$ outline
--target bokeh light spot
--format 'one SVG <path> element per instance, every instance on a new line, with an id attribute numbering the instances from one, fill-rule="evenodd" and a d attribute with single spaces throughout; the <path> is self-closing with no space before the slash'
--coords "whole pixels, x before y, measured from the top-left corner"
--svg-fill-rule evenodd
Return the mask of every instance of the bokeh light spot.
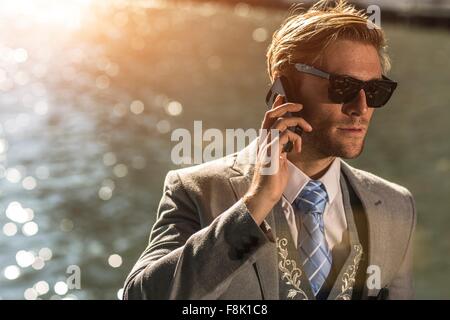
<path id="1" fill-rule="evenodd" d="M 168 133 L 170 130 L 170 123 L 166 120 L 160 120 L 156 125 L 157 130 L 162 134 Z"/>
<path id="2" fill-rule="evenodd" d="M 38 229 L 38 224 L 32 221 L 30 222 L 28 222 L 23 225 L 22 230 L 23 234 L 27 236 L 32 236 L 36 234 L 37 234 L 39 227 Z"/>
<path id="3" fill-rule="evenodd" d="M 117 164 L 113 169 L 113 173 L 118 177 L 120 178 L 125 177 L 128 173 L 128 169 L 126 165 L 122 164 Z"/>
<path id="4" fill-rule="evenodd" d="M 14 236 L 17 232 L 18 230 L 16 224 L 15 224 L 12 222 L 7 222 L 3 227 L 3 233 L 7 236 Z"/>
<path id="5" fill-rule="evenodd" d="M 6 216 L 11 220 L 18 223 L 24 223 L 28 221 L 29 221 L 29 214 L 22 206 L 19 202 L 15 201 L 14 201 L 10 203 L 9 204 L 6 210 Z"/>
<path id="6" fill-rule="evenodd" d="M 119 267 L 122 265 L 122 259 L 120 255 L 116 254 L 113 254 L 109 256 L 108 261 L 109 265 L 114 268 L 118 268 Z"/>
<path id="7" fill-rule="evenodd" d="M 144 110 L 144 104 L 143 102 L 139 100 L 134 100 L 130 105 L 130 111 L 135 114 L 141 114 Z"/>
<path id="8" fill-rule="evenodd" d="M 45 281 L 42 280 L 42 281 L 37 282 L 34 286 L 34 288 L 36 291 L 38 295 L 43 295 L 49 292 L 49 284 Z"/>
<path id="9" fill-rule="evenodd" d="M 117 159 L 114 153 L 110 152 L 108 152 L 103 155 L 103 161 L 104 165 L 109 166 L 111 166 L 115 164 L 117 160 Z"/>
<path id="10" fill-rule="evenodd" d="M 183 109 L 182 105 L 180 102 L 176 101 L 171 101 L 166 107 L 166 111 L 168 114 L 172 116 L 176 116 L 180 115 Z"/>
<path id="11" fill-rule="evenodd" d="M 20 268 L 14 265 L 10 265 L 12 266 L 7 266 L 4 270 L 4 274 L 5 278 L 9 280 L 13 280 L 17 279 L 20 275 Z"/>
<path id="12" fill-rule="evenodd" d="M 45 264 L 44 260 L 40 257 L 36 257 L 35 260 L 32 265 L 32 268 L 36 270 L 41 270 L 45 265 Z"/>
<path id="13" fill-rule="evenodd" d="M 40 166 L 36 168 L 35 173 L 37 178 L 44 180 L 49 178 L 50 174 L 48 167 L 44 166 Z"/>
<path id="14" fill-rule="evenodd" d="M 65 295 L 68 291 L 68 287 L 66 283 L 62 281 L 58 281 L 54 286 L 54 290 L 56 294 L 61 295 Z"/>
<path id="15" fill-rule="evenodd" d="M 24 295 L 25 299 L 28 300 L 36 300 L 38 296 L 38 295 L 37 291 L 33 288 L 29 288 L 25 290 Z"/>
<path id="16" fill-rule="evenodd" d="M 35 259 L 35 257 L 33 253 L 28 251 L 22 250 L 21 250 L 16 253 L 16 261 L 19 266 L 23 268 L 26 268 L 30 266 L 34 263 Z"/>
<path id="17" fill-rule="evenodd" d="M 102 186 L 104 187 L 101 187 L 98 193 L 99 198 L 106 201 L 107 200 L 111 199 L 112 195 L 112 191 L 110 187 L 106 186 Z"/>
<path id="18" fill-rule="evenodd" d="M 9 182 L 13 183 L 17 183 L 21 180 L 22 176 L 20 172 L 20 171 L 15 168 L 8 168 L 6 171 L 6 178 Z"/>
<path id="19" fill-rule="evenodd" d="M 256 29 L 255 29 L 252 34 L 253 40 L 255 40 L 257 42 L 262 42 L 266 41 L 268 37 L 268 33 L 266 29 L 261 27 Z"/>
<path id="20" fill-rule="evenodd" d="M 48 248 L 41 248 L 38 253 L 39 257 L 46 261 L 50 260 L 52 257 L 52 250 Z"/>
<path id="21" fill-rule="evenodd" d="M 27 190 L 32 190 L 36 187 L 37 183 L 35 178 L 31 176 L 30 176 L 23 178 L 22 184 L 23 188 Z"/>

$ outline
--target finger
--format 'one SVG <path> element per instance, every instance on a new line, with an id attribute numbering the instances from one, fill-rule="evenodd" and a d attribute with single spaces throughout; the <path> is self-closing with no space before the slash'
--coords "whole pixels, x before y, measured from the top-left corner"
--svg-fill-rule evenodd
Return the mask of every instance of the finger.
<path id="1" fill-rule="evenodd" d="M 296 112 L 300 111 L 303 107 L 301 104 L 289 103 L 283 103 L 285 104 L 277 105 L 275 108 L 268 111 L 265 114 L 263 122 L 262 127 L 263 128 L 267 129 L 271 127 L 277 118 L 282 116 L 286 114 L 288 112 Z"/>
<path id="2" fill-rule="evenodd" d="M 279 106 L 284 103 L 285 99 L 286 98 L 282 95 L 280 95 L 278 94 L 274 101 L 273 106 L 272 104 L 271 110 Z"/>
<path id="3" fill-rule="evenodd" d="M 282 95 L 277 95 L 275 99 L 271 109 L 265 113 L 263 121 L 262 128 L 270 128 L 271 124 L 271 123 L 267 121 L 270 117 L 266 116 L 269 114 L 275 109 L 277 108 L 284 103 L 285 97 Z"/>
<path id="4" fill-rule="evenodd" d="M 288 128 L 291 127 L 299 126 L 303 131 L 310 132 L 314 129 L 312 127 L 304 118 L 298 117 L 291 117 L 287 118 L 278 118 L 275 122 L 272 127 L 272 129 L 277 129 L 283 132 Z"/>
<path id="5" fill-rule="evenodd" d="M 288 141 L 292 141 L 294 145 L 295 151 L 299 152 L 301 151 L 302 143 L 302 139 L 300 136 L 293 132 L 289 130 L 287 130 L 281 134 L 280 137 L 279 142 L 281 146 L 284 146 Z"/>
<path id="6" fill-rule="evenodd" d="M 287 152 L 284 150 L 284 146 L 289 142 L 287 141 L 292 141 L 294 147 L 296 152 L 300 152 L 301 150 L 302 140 L 300 136 L 293 132 L 289 130 L 286 130 L 286 131 L 280 134 L 275 137 L 274 138 L 268 146 L 268 149 L 273 150 L 277 150 L 279 151 L 275 153 L 279 155 L 280 155 Z"/>
<path id="7" fill-rule="evenodd" d="M 292 112 L 296 112 L 300 111 L 303 107 L 303 105 L 298 103 L 286 102 L 288 103 L 282 103 L 267 111 L 266 114 L 268 118 L 275 118 L 279 117 L 283 115 L 288 111 Z"/>

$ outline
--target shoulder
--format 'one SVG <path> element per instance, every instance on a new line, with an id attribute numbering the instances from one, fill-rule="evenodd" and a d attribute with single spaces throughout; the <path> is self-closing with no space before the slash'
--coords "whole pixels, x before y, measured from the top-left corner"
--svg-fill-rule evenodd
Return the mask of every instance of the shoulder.
<path id="1" fill-rule="evenodd" d="M 409 190 L 403 186 L 380 177 L 372 173 L 351 167 L 347 165 L 356 179 L 360 182 L 363 189 L 363 196 L 366 194 L 376 209 L 374 211 L 384 224 L 389 231 L 389 234 L 395 235 L 396 242 L 402 239 L 408 239 L 408 243 L 414 232 L 417 221 L 417 215 L 414 198 Z"/>
<path id="2" fill-rule="evenodd" d="M 369 172 L 359 169 L 354 168 L 346 163 L 344 163 L 346 170 L 350 170 L 357 180 L 361 182 L 366 190 L 369 191 L 377 197 L 381 198 L 386 203 L 388 207 L 400 214 L 403 213 L 415 220 L 415 202 L 412 193 L 405 187 Z"/>
<path id="3" fill-rule="evenodd" d="M 229 178 L 236 175 L 237 173 L 232 167 L 236 158 L 236 154 L 232 154 L 215 160 L 178 169 L 171 170 L 166 174 L 165 185 L 179 185 L 190 192 L 201 191 L 206 188 L 210 188 L 228 183 Z"/>
<path id="4" fill-rule="evenodd" d="M 370 188 L 382 189 L 385 193 L 389 193 L 394 196 L 403 197 L 412 197 L 411 192 L 405 187 L 374 174 L 360 169 L 352 168 L 353 172 L 363 178 Z"/>

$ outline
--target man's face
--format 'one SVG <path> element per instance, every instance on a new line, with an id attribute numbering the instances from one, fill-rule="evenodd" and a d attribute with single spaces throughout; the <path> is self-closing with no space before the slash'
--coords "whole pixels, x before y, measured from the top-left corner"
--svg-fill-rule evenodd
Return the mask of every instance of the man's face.
<path id="1" fill-rule="evenodd" d="M 365 92 L 361 90 L 355 100 L 346 104 L 338 104 L 331 102 L 328 98 L 328 80 L 308 74 L 300 74 L 300 97 L 304 107 L 300 114 L 313 126 L 313 132 L 302 134 L 304 152 L 314 157 L 324 157 L 335 156 L 349 159 L 357 157 L 363 150 L 365 138 L 374 109 L 367 106 Z M 382 70 L 377 50 L 372 45 L 346 40 L 340 40 L 330 46 L 325 55 L 321 69 L 326 72 L 350 76 L 354 78 L 366 81 L 373 79 L 381 79 Z"/>

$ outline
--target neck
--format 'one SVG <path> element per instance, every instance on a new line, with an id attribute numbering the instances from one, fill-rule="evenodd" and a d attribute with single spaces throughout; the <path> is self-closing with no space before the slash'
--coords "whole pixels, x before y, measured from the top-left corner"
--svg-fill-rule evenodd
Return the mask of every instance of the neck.
<path id="1" fill-rule="evenodd" d="M 310 157 L 303 153 L 291 153 L 293 154 L 288 154 L 287 158 L 297 167 L 308 176 L 312 179 L 316 180 L 323 176 L 336 158 L 337 157 L 324 157 L 320 158 Z"/>

